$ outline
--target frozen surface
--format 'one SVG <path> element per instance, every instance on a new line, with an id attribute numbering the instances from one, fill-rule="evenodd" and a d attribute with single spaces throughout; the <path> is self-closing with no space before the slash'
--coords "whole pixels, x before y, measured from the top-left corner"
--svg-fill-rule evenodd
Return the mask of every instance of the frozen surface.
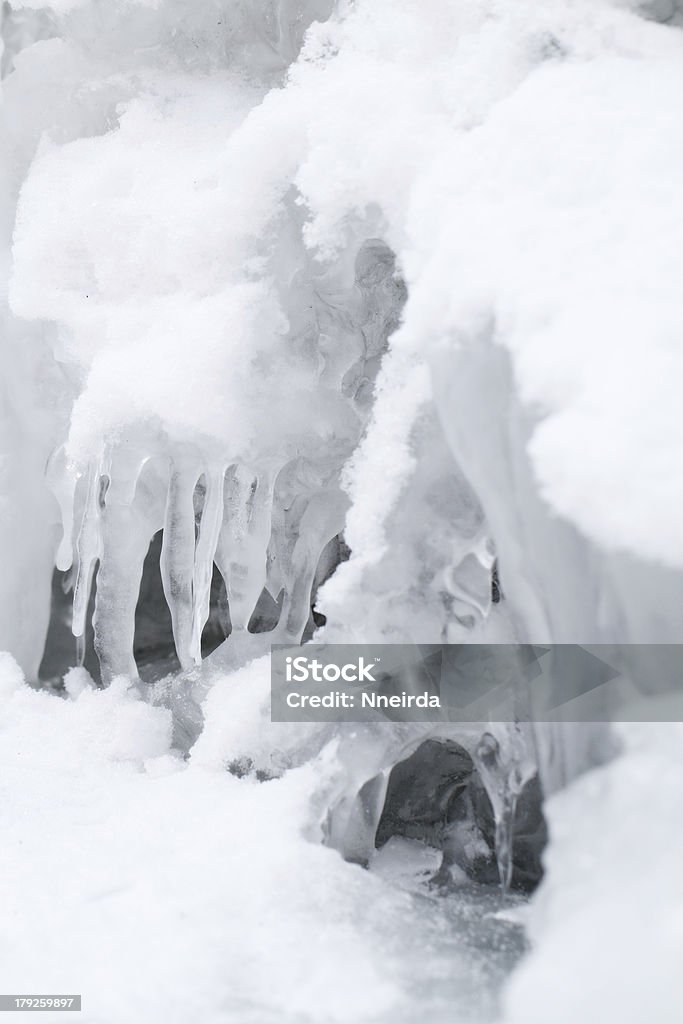
<path id="1" fill-rule="evenodd" d="M 7 658 L 0 667 L 0 818 L 1 984 L 6 990 L 81 992 L 87 1022 L 184 1022 L 190 1017 L 207 1022 L 412 1022 L 427 1013 L 431 1020 L 468 1022 L 492 1019 L 499 984 L 524 947 L 518 927 L 497 921 L 498 893 L 468 893 L 459 901 L 433 894 L 420 881 L 426 865 L 419 858 L 365 872 L 319 844 L 321 797 L 336 775 L 334 750 L 278 779 L 258 784 L 253 775 L 240 779 L 200 755 L 186 764 L 169 749 L 170 714 L 145 704 L 119 680 L 105 691 L 79 690 L 83 676 L 69 678 L 74 698 L 62 699 L 26 688 L 15 665 Z M 248 728 L 239 749 L 251 748 Z M 235 720 L 247 718 L 234 704 Z M 231 755 L 227 739 L 222 754 Z"/>
<path id="2" fill-rule="evenodd" d="M 629 727 L 624 755 L 607 767 L 590 773 L 550 801 L 553 844 L 547 857 L 548 874 L 531 912 L 513 901 L 503 905 L 497 891 L 463 885 L 444 895 L 426 887 L 439 855 L 418 843 L 391 839 L 364 872 L 319 843 L 325 810 L 349 767 L 362 769 L 362 741 L 344 768 L 344 736 L 328 744 L 324 736 L 268 723 L 263 704 L 268 682 L 266 662 L 243 669 L 244 679 L 218 680 L 206 705 L 206 730 L 186 763 L 170 747 L 170 712 L 145 704 L 123 679 L 95 692 L 82 669 L 68 675 L 66 699 L 30 690 L 15 662 L 5 654 L 0 661 L 0 871 L 2 984 L 6 989 L 82 991 L 86 1021 L 186 1021 L 188 1013 L 207 1021 L 375 1022 L 423 1019 L 474 1023 L 498 1018 L 498 989 L 525 947 L 521 926 L 528 922 L 532 950 L 504 994 L 504 1024 L 540 1021 L 637 1022 L 652 1009 L 663 1024 L 679 1019 L 682 891 L 680 877 L 681 824 L 673 812 L 683 797 L 680 729 L 676 726 Z M 285 774 L 260 783 L 251 769 L 240 779 L 233 772 L 249 758 L 253 768 Z"/>

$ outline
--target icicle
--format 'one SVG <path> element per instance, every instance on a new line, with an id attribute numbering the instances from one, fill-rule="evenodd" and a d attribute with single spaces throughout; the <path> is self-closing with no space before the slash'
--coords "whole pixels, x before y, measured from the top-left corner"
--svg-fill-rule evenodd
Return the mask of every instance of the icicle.
<path id="1" fill-rule="evenodd" d="M 389 778 L 389 772 L 380 772 L 363 784 L 349 808 L 344 835 L 338 840 L 346 860 L 366 866 L 374 852 L 376 832 L 384 806 Z M 337 818 L 341 808 L 337 808 Z"/>
<path id="2" fill-rule="evenodd" d="M 317 567 L 322 552 L 331 539 L 342 530 L 344 519 L 344 499 L 336 487 L 332 486 L 318 491 L 308 498 L 303 497 L 293 504 L 287 523 L 287 529 L 290 534 L 290 542 L 286 547 L 282 572 L 285 594 L 278 631 L 279 637 L 286 643 L 300 643 L 310 615 L 310 596 Z"/>
<path id="3" fill-rule="evenodd" d="M 265 431 L 264 446 L 247 460 L 238 452 L 205 451 L 188 438 L 182 445 L 147 427 L 120 435 L 110 454 L 110 464 L 92 468 L 88 480 L 78 484 L 74 508 L 84 505 L 78 540 L 77 582 L 74 603 L 74 634 L 83 635 L 95 563 L 101 559 L 94 621 L 96 645 L 105 679 L 119 673 L 135 674 L 134 648 L 136 604 L 148 541 L 162 525 L 161 574 L 178 657 L 184 670 L 201 662 L 202 632 L 209 617 L 213 564 L 217 565 L 226 582 L 232 631 L 227 657 L 234 664 L 277 639 L 299 643 L 309 621 L 311 592 L 323 550 L 341 530 L 348 501 L 338 484 L 339 471 L 356 444 L 371 402 L 371 387 L 390 331 L 397 325 L 406 290 L 396 276 L 394 256 L 383 242 L 372 238 L 331 273 L 312 272 L 303 249 L 296 283 L 288 289 L 292 375 L 297 405 L 291 417 L 274 402 L 274 423 Z M 275 599 L 285 593 L 277 632 L 256 637 L 249 633 L 249 622 L 266 585 Z M 52 460 L 53 485 L 63 509 L 64 534 L 58 564 L 67 567 L 70 553 L 68 476 L 61 451 Z M 166 468 L 136 487 L 144 458 Z M 320 430 L 310 434 L 302 402 L 309 393 Z M 226 475 L 221 472 L 229 457 L 235 461 Z M 275 483 L 286 480 L 274 501 Z"/>
<path id="4" fill-rule="evenodd" d="M 85 491 L 84 508 L 76 546 L 77 558 L 77 569 L 74 589 L 72 623 L 72 633 L 77 639 L 77 662 L 80 667 L 83 663 L 87 613 L 96 561 L 101 557 L 101 547 L 98 498 L 100 487 L 100 475 L 97 467 L 91 463 L 83 484 Z"/>
<path id="5" fill-rule="evenodd" d="M 85 635 L 82 634 L 75 637 L 76 645 L 76 666 L 83 669 L 85 658 L 85 652 L 86 648 L 85 641 Z"/>
<path id="6" fill-rule="evenodd" d="M 277 502 L 274 502 L 271 513 L 271 536 L 267 551 L 267 562 L 265 587 L 273 599 L 277 601 L 284 585 L 282 574 L 282 562 L 278 555 L 279 546 L 285 530 L 285 510 L 279 506 Z"/>
<path id="7" fill-rule="evenodd" d="M 233 634 L 246 630 L 252 614 L 266 581 L 268 543 L 270 538 L 273 492 L 278 466 L 273 462 L 266 462 L 254 472 L 241 465 L 232 466 L 226 475 L 224 523 L 216 552 L 216 562 L 226 583 Z"/>
<path id="8" fill-rule="evenodd" d="M 204 627 L 209 617 L 211 584 L 214 560 L 223 518 L 224 478 L 224 469 L 210 471 L 206 475 L 206 489 L 195 555 L 193 590 L 193 616 L 190 655 L 196 664 L 201 663 L 201 638 Z"/>
<path id="9" fill-rule="evenodd" d="M 73 536 L 75 491 L 78 481 L 76 473 L 69 468 L 66 458 L 65 448 L 62 444 L 51 455 L 46 470 L 46 480 L 52 491 L 60 507 L 62 526 L 62 536 L 55 560 L 56 568 L 62 571 L 66 571 L 71 567 L 73 560 Z"/>
<path id="10" fill-rule="evenodd" d="M 517 801 L 524 786 L 534 773 L 535 765 L 528 752 L 529 746 L 517 722 L 498 726 L 499 738 L 489 731 L 483 734 L 474 752 L 474 759 L 491 802 L 495 820 L 495 850 L 502 891 L 507 895 L 512 880 L 513 866 L 513 838 Z"/>
<path id="11" fill-rule="evenodd" d="M 100 516 L 101 558 L 98 576 L 94 618 L 95 644 L 105 682 L 117 675 L 138 676 L 134 656 L 135 614 L 144 562 L 151 537 L 158 525 L 152 512 L 143 501 L 136 502 L 136 486 L 146 459 L 144 453 L 132 449 L 118 449 L 109 466 L 109 484 L 101 499 Z"/>
<path id="12" fill-rule="evenodd" d="M 185 669 L 192 665 L 193 597 L 193 586 L 195 547 L 195 517 L 193 496 L 199 475 L 196 458 L 189 456 L 178 457 L 172 462 L 168 493 L 160 564 L 164 591 L 171 615 L 176 652 L 181 665 Z"/>

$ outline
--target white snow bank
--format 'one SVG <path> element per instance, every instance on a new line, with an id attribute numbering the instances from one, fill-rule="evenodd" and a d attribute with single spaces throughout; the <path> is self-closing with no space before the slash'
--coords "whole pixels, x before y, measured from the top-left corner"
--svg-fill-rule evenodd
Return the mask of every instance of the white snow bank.
<path id="1" fill-rule="evenodd" d="M 313 723 L 274 723 L 270 721 L 270 655 L 249 663 L 235 673 L 218 675 L 212 679 L 208 693 L 202 705 L 203 719 L 202 731 L 191 751 L 192 765 L 215 769 L 224 768 L 234 762 L 238 765 L 248 759 L 258 769 L 278 774 L 293 762 L 302 763 L 319 752 L 324 742 L 325 729 Z"/>
<path id="2" fill-rule="evenodd" d="M 57 762 L 64 773 L 78 773 L 86 765 L 121 762 L 140 768 L 148 758 L 161 757 L 169 752 L 171 737 L 171 715 L 169 710 L 151 707 L 141 699 L 129 680 L 118 678 L 105 690 L 95 690 L 87 684 L 76 685 L 76 677 L 88 675 L 82 670 L 73 670 L 67 677 L 67 685 L 76 696 L 74 700 L 59 700 L 45 691 L 34 691 L 24 684 L 22 674 L 11 657 L 2 651 L 0 655 L 0 732 L 5 752 L 10 751 L 33 769 L 40 769 Z M 12 723 L 19 727 L 19 740 L 13 734 Z M 30 743 L 24 742 L 30 732 Z"/>
<path id="3" fill-rule="evenodd" d="M 283 329 L 266 288 L 244 280 L 242 262 L 252 255 L 262 224 L 239 213 L 247 198 L 238 192 L 227 193 L 218 188 L 223 156 L 221 140 L 244 114 L 253 95 L 221 76 L 221 81 L 202 82 L 172 102 L 151 98 L 135 101 L 121 117 L 119 130 L 57 148 L 45 143 L 25 187 L 15 235 L 15 265 L 23 270 L 14 281 L 13 306 L 19 314 L 57 320 L 64 327 L 61 357 L 88 373 L 87 385 L 74 410 L 71 435 L 72 455 L 84 461 L 124 425 L 157 421 L 176 442 L 209 436 L 243 449 L 251 433 L 243 412 L 249 388 L 248 370 L 260 347 Z M 42 204 L 51 195 L 48 217 Z"/>
<path id="4" fill-rule="evenodd" d="M 24 689 L 4 701 L 0 723 L 0 817 L 3 840 L 0 860 L 2 977 L 4 986 L 17 991 L 79 990 L 88 1020 L 119 1022 L 209 1020 L 270 1021 L 286 1007 L 292 1018 L 310 1019 L 318 1008 L 329 1021 L 371 1019 L 394 1002 L 399 990 L 383 972 L 376 950 L 355 925 L 340 883 L 362 902 L 369 882 L 331 853 L 306 843 L 299 834 L 314 779 L 310 770 L 266 787 L 236 780 L 226 773 L 187 769 L 168 753 L 167 712 L 145 706 L 114 684 L 105 692 L 84 691 L 74 703 Z M 382 914 L 404 911 L 404 901 L 386 894 Z M 136 766 L 119 764 L 121 758 L 134 758 Z M 351 972 L 355 985 L 343 983 Z"/>
<path id="5" fill-rule="evenodd" d="M 683 221 L 677 171 L 683 151 L 683 124 L 677 99 L 683 86 L 683 36 L 677 31 L 649 23 L 605 2 L 456 5 L 381 2 L 358 6 L 340 27 L 319 29 L 318 38 L 328 34 L 336 56 L 294 70 L 292 86 L 308 96 L 309 151 L 296 179 L 313 214 L 306 237 L 325 248 L 343 241 L 348 214 L 376 202 L 386 219 L 386 236 L 399 254 L 411 295 L 393 347 L 409 346 L 426 355 L 436 346 L 475 347 L 491 336 L 511 353 L 518 392 L 538 421 L 529 449 L 541 492 L 551 506 L 602 546 L 681 566 L 683 554 L 677 511 L 683 501 L 683 474 L 677 471 L 683 436 L 676 396 L 683 374 L 683 351 L 679 343 L 683 306 L 676 271 Z M 443 415 L 457 417 L 457 394 Z M 365 488 L 360 502 L 370 508 L 374 497 Z M 387 429 L 377 424 L 378 442 Z"/>
<path id="6" fill-rule="evenodd" d="M 276 395 L 284 323 L 257 240 L 285 218 L 298 231 L 282 199 L 294 182 L 309 208 L 306 240 L 326 254 L 357 235 L 368 210 L 397 254 L 411 290 L 404 326 L 393 342 L 428 355 L 435 345 L 476 346 L 488 334 L 511 353 L 519 394 L 538 421 L 529 448 L 541 493 L 551 506 L 599 544 L 678 566 L 683 565 L 677 510 L 683 502 L 683 476 L 675 471 L 683 437 L 676 405 L 683 358 L 678 340 L 683 311 L 676 270 L 683 234 L 677 171 L 683 152 L 683 124 L 677 99 L 683 87 L 683 36 L 606 0 L 463 4 L 377 0 L 352 6 L 341 19 L 315 26 L 285 88 L 254 107 L 243 128 L 234 128 L 254 99 L 222 82 L 222 101 L 210 100 L 210 82 L 184 101 L 133 103 L 110 134 L 43 151 L 23 188 L 15 244 L 14 309 L 23 316 L 55 318 L 63 327 L 64 351 L 90 372 L 74 413 L 71 451 L 80 459 L 148 413 L 175 441 L 197 433 L 237 452 Z M 274 380 L 254 389 L 250 374 L 262 352 L 275 362 Z M 371 437 L 386 442 L 392 411 Z M 364 485 L 358 501 L 373 501 Z M 374 524 L 366 548 L 378 542 Z"/>
<path id="7" fill-rule="evenodd" d="M 579 1020 L 588 1024 L 639 1024 L 647 1018 L 662 1024 L 677 1024 L 683 1002 L 683 981 L 680 966 L 683 961 L 683 826 L 678 811 L 683 804 L 683 726 L 677 723 L 622 726 L 627 751 L 606 767 L 591 772 L 549 802 L 547 806 L 552 840 L 545 857 L 547 873 L 529 920 L 533 951 L 513 976 L 506 998 L 505 1024 L 574 1024 Z"/>
<path id="8" fill-rule="evenodd" d="M 11 659 L 3 659 L 0 716 L 0 987 L 7 991 L 82 992 L 84 1020 L 106 1024 L 185 1024 L 189 1018 L 212 1024 L 323 1024 L 388 1021 L 410 1024 L 424 1008 L 435 1021 L 452 1020 L 454 1006 L 466 1021 L 490 1016 L 494 988 L 485 958 L 463 948 L 437 901 L 396 890 L 320 845 L 316 794 L 335 772 L 334 757 L 325 757 L 264 784 L 232 776 L 204 750 L 188 766 L 169 751 L 168 712 L 142 704 L 122 683 L 100 692 L 85 688 L 71 701 L 28 689 Z M 72 693 L 86 680 L 69 677 Z M 256 753 L 242 736 L 243 751 Z"/>

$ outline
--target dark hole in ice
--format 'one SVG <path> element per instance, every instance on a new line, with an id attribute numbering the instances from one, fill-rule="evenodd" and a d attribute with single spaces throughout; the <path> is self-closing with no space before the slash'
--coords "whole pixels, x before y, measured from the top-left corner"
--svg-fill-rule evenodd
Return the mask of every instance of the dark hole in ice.
<path id="1" fill-rule="evenodd" d="M 171 617 L 164 595 L 160 567 L 160 558 L 163 535 L 163 531 L 158 531 L 152 539 L 145 559 L 135 617 L 134 655 L 143 679 L 145 675 L 145 667 L 153 663 L 158 667 L 163 665 L 166 672 L 176 671 L 179 667 L 175 652 L 172 631 Z"/>
<path id="2" fill-rule="evenodd" d="M 51 613 L 42 660 L 39 670 L 39 679 L 49 687 L 61 688 L 61 679 L 67 671 L 76 664 L 76 642 L 71 630 L 72 616 L 72 570 L 62 571 L 55 569 L 52 576 Z M 96 586 L 96 573 L 95 581 L 90 597 L 86 619 L 84 666 L 96 682 L 100 681 L 99 661 L 95 652 L 92 616 L 94 609 Z"/>
<path id="3" fill-rule="evenodd" d="M 333 574 L 338 566 L 349 559 L 351 551 L 344 539 L 343 534 L 339 534 L 330 540 L 321 553 L 311 593 L 311 613 L 302 637 L 302 644 L 311 639 L 315 630 L 326 624 L 326 616 L 317 610 L 316 603 L 318 591 Z"/>
<path id="4" fill-rule="evenodd" d="M 281 591 L 276 601 L 268 590 L 264 588 L 249 621 L 248 628 L 249 632 L 254 633 L 270 632 L 277 626 L 284 597 L 284 591 Z"/>
<path id="5" fill-rule="evenodd" d="M 495 820 L 491 802 L 470 755 L 460 744 L 448 739 L 430 739 L 423 742 L 414 753 L 394 766 L 390 774 L 384 805 L 375 836 L 375 846 L 379 849 L 394 836 L 417 840 L 442 851 L 444 860 L 435 881 L 447 881 L 450 867 L 460 868 L 474 881 L 484 884 L 495 884 L 499 881 L 495 852 Z M 547 841 L 547 829 L 542 810 L 542 795 L 538 777 L 534 776 L 526 785 L 519 797 L 513 832 L 513 863 L 512 888 L 528 892 L 534 889 L 542 877 L 541 856 Z"/>
<path id="6" fill-rule="evenodd" d="M 491 599 L 493 604 L 499 604 L 503 597 L 502 589 L 501 588 L 497 560 L 493 565 L 491 579 Z"/>

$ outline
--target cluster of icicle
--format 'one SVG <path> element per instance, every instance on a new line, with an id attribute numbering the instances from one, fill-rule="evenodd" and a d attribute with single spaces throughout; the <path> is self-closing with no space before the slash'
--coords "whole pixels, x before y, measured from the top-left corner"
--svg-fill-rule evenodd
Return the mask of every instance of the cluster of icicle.
<path id="1" fill-rule="evenodd" d="M 307 340 L 309 365 L 316 367 L 323 401 L 343 401 L 345 431 L 320 437 L 320 423 L 312 422 L 307 436 L 284 430 L 277 447 L 272 445 L 248 461 L 235 452 L 202 451 L 197 443 L 171 444 L 160 434 L 155 438 L 147 428 L 108 446 L 101 459 L 79 473 L 69 465 L 63 446 L 54 453 L 47 474 L 62 511 L 63 535 L 56 559 L 57 569 L 73 571 L 73 629 L 80 664 L 84 659 L 87 618 L 96 568 L 96 598 L 93 619 L 96 647 L 105 681 L 118 675 L 137 676 L 134 649 L 135 615 L 145 557 L 154 534 L 162 529 L 161 572 L 165 597 L 171 614 L 177 656 L 183 670 L 201 662 L 202 633 L 208 617 L 214 563 L 226 583 L 231 627 L 230 646 L 255 653 L 259 642 L 247 629 L 264 587 L 282 605 L 278 625 L 267 642 L 299 643 L 309 618 L 311 588 L 325 547 L 342 532 L 348 502 L 340 478 L 345 463 L 358 443 L 370 412 L 372 387 L 388 337 L 397 324 L 406 293 L 391 252 L 381 241 L 370 239 L 356 253 L 353 287 L 345 293 L 316 292 L 318 330 Z"/>

